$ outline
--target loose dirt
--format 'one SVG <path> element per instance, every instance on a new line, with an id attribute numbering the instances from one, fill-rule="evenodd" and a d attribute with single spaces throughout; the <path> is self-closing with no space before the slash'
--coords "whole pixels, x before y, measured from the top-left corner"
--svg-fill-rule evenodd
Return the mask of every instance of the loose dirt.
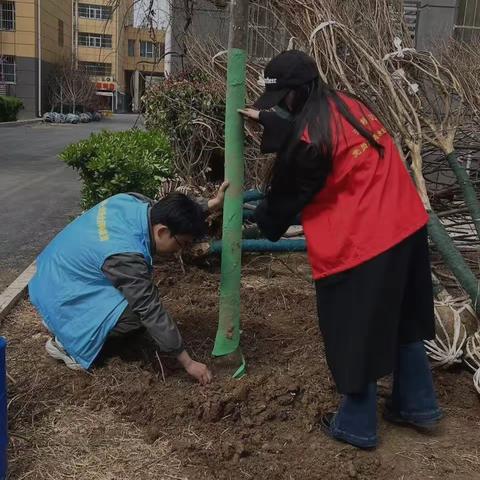
<path id="1" fill-rule="evenodd" d="M 219 264 L 185 265 L 185 273 L 177 261 L 162 262 L 155 274 L 166 305 L 179 325 L 191 355 L 210 364 L 216 373 L 215 383 L 207 387 L 196 386 L 171 358 L 155 353 L 155 346 L 143 334 L 121 344 L 110 344 L 100 363 L 90 374 L 73 372 L 46 356 L 43 348 L 48 335 L 34 309 L 26 300 L 3 323 L 1 332 L 8 340 L 10 447 L 10 479 L 186 479 L 190 480 L 281 479 L 480 479 L 480 403 L 469 373 L 461 369 L 435 372 L 435 381 L 440 401 L 446 415 L 441 431 L 436 436 L 426 436 L 408 429 L 391 426 L 380 420 L 381 445 L 373 452 L 360 451 L 325 437 L 318 427 L 319 415 L 335 409 L 339 399 L 328 370 L 316 321 L 314 294 L 305 258 L 301 255 L 278 257 L 246 257 L 242 280 L 243 352 L 248 362 L 248 376 L 234 381 L 210 357 L 217 324 Z M 387 378 L 380 385 L 379 417 L 390 386 Z"/>

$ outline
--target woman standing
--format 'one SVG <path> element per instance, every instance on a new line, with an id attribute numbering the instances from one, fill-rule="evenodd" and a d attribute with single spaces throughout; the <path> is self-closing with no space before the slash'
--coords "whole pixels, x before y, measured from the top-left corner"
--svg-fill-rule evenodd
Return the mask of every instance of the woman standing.
<path id="1" fill-rule="evenodd" d="M 246 118 L 258 121 L 263 125 L 262 151 L 266 153 L 276 152 L 277 156 L 266 197 L 256 210 L 256 221 L 267 238 L 276 242 L 300 213 L 307 243 L 308 255 L 315 281 L 320 329 L 324 338 L 327 361 L 338 389 L 343 398 L 337 412 L 322 416 L 322 427 L 330 436 L 362 448 L 374 448 L 377 444 L 376 381 L 394 372 L 393 392 L 387 403 L 384 416 L 389 421 L 427 431 L 435 427 L 442 415 L 436 399 L 430 370 L 422 340 L 434 338 L 433 297 L 426 226 L 428 217 L 394 142 L 379 119 L 361 102 L 351 95 L 335 91 L 321 80 L 314 59 L 299 51 L 289 50 L 272 59 L 265 69 L 265 91 L 255 104 L 255 108 L 240 111 Z"/>

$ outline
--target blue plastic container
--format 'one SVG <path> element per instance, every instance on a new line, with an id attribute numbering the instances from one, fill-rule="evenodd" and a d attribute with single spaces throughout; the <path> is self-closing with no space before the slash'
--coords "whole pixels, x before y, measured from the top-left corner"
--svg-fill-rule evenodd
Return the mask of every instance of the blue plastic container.
<path id="1" fill-rule="evenodd" d="M 7 342 L 4 337 L 0 337 L 0 480 L 5 480 L 7 472 L 7 460 L 8 438 L 7 401 L 7 393 L 6 370 L 6 350 Z"/>

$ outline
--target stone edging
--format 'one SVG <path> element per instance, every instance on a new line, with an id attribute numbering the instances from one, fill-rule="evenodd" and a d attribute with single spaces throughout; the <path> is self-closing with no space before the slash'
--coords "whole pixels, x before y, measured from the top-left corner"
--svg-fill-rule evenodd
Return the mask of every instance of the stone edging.
<path id="1" fill-rule="evenodd" d="M 22 120 L 7 122 L 0 122 L 0 128 L 6 127 L 10 127 L 21 126 L 32 124 L 43 122 L 43 118 L 35 118 L 37 119 L 32 119 Z"/>
<path id="2" fill-rule="evenodd" d="M 13 281 L 0 295 L 0 320 L 3 320 L 6 316 L 26 294 L 28 285 L 29 282 L 36 272 L 35 262 L 33 262 Z"/>

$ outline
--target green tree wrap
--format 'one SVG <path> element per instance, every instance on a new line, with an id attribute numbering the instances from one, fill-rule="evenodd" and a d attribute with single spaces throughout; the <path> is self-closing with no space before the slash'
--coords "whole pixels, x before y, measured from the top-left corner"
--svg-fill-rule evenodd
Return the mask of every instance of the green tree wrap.
<path id="1" fill-rule="evenodd" d="M 229 52 L 227 76 L 227 89 L 225 143 L 225 177 L 229 180 L 230 185 L 226 192 L 224 207 L 223 222 L 221 273 L 219 323 L 213 352 L 213 356 L 221 356 L 231 354 L 238 349 L 240 341 L 240 292 L 241 270 L 241 250 L 243 211 L 244 155 L 244 132 L 242 116 L 237 111 L 245 107 L 246 88 L 245 84 L 246 64 L 246 53 L 243 49 L 231 48 Z"/>
<path id="2" fill-rule="evenodd" d="M 454 173 L 458 181 L 463 194 L 468 209 L 476 229 L 478 237 L 480 238 L 480 203 L 474 186 L 466 170 L 459 162 L 457 153 L 454 151 L 447 155 L 447 162 Z"/>
<path id="3" fill-rule="evenodd" d="M 479 295 L 479 283 L 477 278 L 467 264 L 443 225 L 435 213 L 429 211 L 430 217 L 428 227 L 430 237 L 437 247 L 445 263 L 455 276 L 462 287 L 470 297 L 477 314 L 480 314 L 480 311 L 478 299 Z"/>

